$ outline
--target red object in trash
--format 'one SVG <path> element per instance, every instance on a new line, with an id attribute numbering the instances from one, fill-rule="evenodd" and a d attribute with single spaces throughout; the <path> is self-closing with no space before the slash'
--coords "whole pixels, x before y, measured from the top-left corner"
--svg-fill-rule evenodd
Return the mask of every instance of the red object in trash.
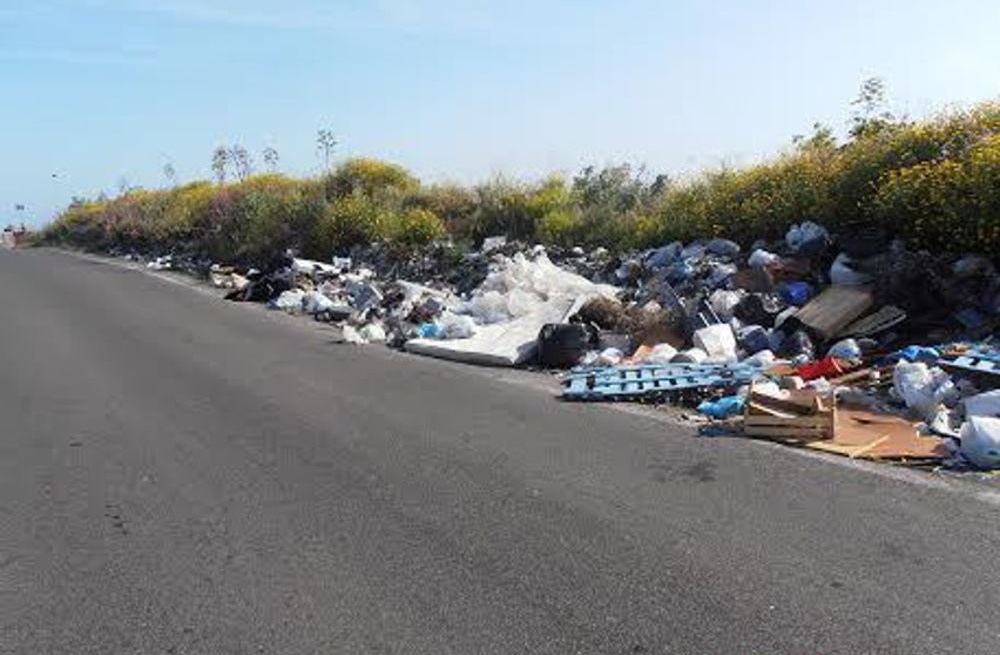
<path id="1" fill-rule="evenodd" d="M 841 366 L 840 361 L 834 357 L 828 357 L 800 366 L 797 370 L 798 374 L 802 379 L 807 381 L 823 377 L 836 377 L 845 373 L 845 369 Z"/>

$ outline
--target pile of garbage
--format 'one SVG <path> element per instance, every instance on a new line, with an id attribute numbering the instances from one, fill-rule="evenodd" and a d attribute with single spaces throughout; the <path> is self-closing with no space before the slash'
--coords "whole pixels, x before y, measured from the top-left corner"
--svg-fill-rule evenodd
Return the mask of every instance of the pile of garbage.
<path id="1" fill-rule="evenodd" d="M 907 251 L 904 244 L 862 234 L 836 240 L 821 226 L 807 221 L 790 229 L 784 243 L 756 243 L 746 255 L 737 243 L 720 239 L 685 245 L 677 243 L 624 258 L 614 274 L 623 288 L 620 304 L 589 303 L 571 322 L 542 337 L 573 345 L 579 366 L 564 381 L 563 398 L 582 401 L 619 400 L 694 402 L 703 416 L 728 422 L 743 433 L 856 457 L 1000 469 L 1000 345 L 994 340 L 1000 317 L 1000 279 L 991 260 L 977 256 L 956 257 Z M 637 330 L 635 311 L 658 318 Z M 551 362 L 573 359 L 563 348 Z"/>
<path id="2" fill-rule="evenodd" d="M 17 248 L 30 241 L 32 233 L 22 224 L 16 228 L 12 225 L 7 225 L 0 233 L 0 248 L 10 249 L 11 250 Z"/>
<path id="3" fill-rule="evenodd" d="M 565 371 L 562 398 L 579 401 L 628 400 L 694 404 L 704 416 L 734 424 L 750 437 L 766 437 L 857 457 L 942 462 L 986 468 L 1000 467 L 1000 412 L 997 408 L 1000 356 L 995 336 L 1000 320 L 1000 278 L 990 258 L 908 251 L 904 243 L 860 230 L 837 237 L 816 223 L 807 221 L 792 227 L 780 242 L 757 242 L 748 249 L 722 238 L 675 244 L 614 257 L 606 249 L 532 247 L 497 237 L 471 252 L 444 242 L 403 256 L 384 245 L 367 246 L 325 262 L 283 256 L 259 271 L 213 265 L 208 276 L 231 300 L 268 303 L 269 307 L 339 325 L 346 343 L 380 343 L 417 353 L 471 363 Z M 174 266 L 172 259 L 159 258 L 151 267 Z"/>
<path id="4" fill-rule="evenodd" d="M 340 324 L 345 342 L 360 344 L 378 342 L 424 354 L 463 362 L 508 366 L 523 365 L 536 361 L 537 336 L 545 325 L 565 322 L 583 303 L 594 298 L 615 299 L 619 290 L 609 285 L 597 284 L 555 265 L 540 246 L 525 252 L 477 252 L 465 257 L 465 268 L 476 270 L 477 285 L 465 293 L 456 285 L 449 285 L 437 276 L 417 282 L 377 274 L 376 266 L 359 263 L 353 258 L 335 258 L 329 263 L 289 257 L 274 263 L 267 271 L 255 270 L 240 272 L 231 267 L 214 265 L 209 273 L 214 286 L 229 290 L 225 298 L 235 301 L 265 302 L 274 309 L 313 316 L 316 320 Z"/>

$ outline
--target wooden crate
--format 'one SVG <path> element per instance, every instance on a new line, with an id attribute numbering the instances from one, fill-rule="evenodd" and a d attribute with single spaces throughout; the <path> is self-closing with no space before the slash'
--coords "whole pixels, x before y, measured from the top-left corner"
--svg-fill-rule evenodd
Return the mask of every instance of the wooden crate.
<path id="1" fill-rule="evenodd" d="M 833 438 L 836 419 L 836 405 L 832 398 L 827 398 L 809 391 L 793 392 L 789 398 L 777 398 L 756 392 L 752 385 L 744 415 L 744 433 L 749 436 L 762 437 L 794 441 L 813 441 Z"/>

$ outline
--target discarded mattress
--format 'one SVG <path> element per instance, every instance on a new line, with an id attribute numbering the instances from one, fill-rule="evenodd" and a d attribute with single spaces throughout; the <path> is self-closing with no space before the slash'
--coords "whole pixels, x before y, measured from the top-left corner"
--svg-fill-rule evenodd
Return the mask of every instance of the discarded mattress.
<path id="1" fill-rule="evenodd" d="M 420 338 L 407 341 L 404 348 L 410 352 L 460 362 L 491 366 L 513 366 L 529 362 L 535 354 L 538 335 L 544 325 L 551 323 L 561 323 L 579 304 L 571 299 L 551 300 L 532 312 L 509 321 L 476 327 L 476 332 L 471 338 L 443 340 Z"/>
<path id="2" fill-rule="evenodd" d="M 408 341 L 404 348 L 410 352 L 467 363 L 497 366 L 512 366 L 529 362 L 535 355 L 539 333 L 546 324 L 563 323 L 590 299 L 601 296 L 614 298 L 618 290 L 611 286 L 595 284 L 580 276 L 557 267 L 543 254 L 531 261 L 520 253 L 511 258 L 504 258 L 467 302 L 461 303 L 455 312 L 473 317 L 476 322 L 475 334 L 469 338 L 443 340 L 420 338 Z"/>

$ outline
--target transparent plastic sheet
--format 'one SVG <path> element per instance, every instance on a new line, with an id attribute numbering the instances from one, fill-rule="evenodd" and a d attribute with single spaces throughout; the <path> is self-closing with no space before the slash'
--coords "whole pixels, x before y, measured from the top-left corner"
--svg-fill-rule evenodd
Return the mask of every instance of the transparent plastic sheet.
<path id="1" fill-rule="evenodd" d="M 484 325 L 498 323 L 529 315 L 540 310 L 548 303 L 553 301 L 598 296 L 616 297 L 616 287 L 596 284 L 580 276 L 558 267 L 543 253 L 531 259 L 518 252 L 513 258 L 502 258 L 468 302 L 461 304 L 457 311 L 473 316 L 477 323 Z"/>

